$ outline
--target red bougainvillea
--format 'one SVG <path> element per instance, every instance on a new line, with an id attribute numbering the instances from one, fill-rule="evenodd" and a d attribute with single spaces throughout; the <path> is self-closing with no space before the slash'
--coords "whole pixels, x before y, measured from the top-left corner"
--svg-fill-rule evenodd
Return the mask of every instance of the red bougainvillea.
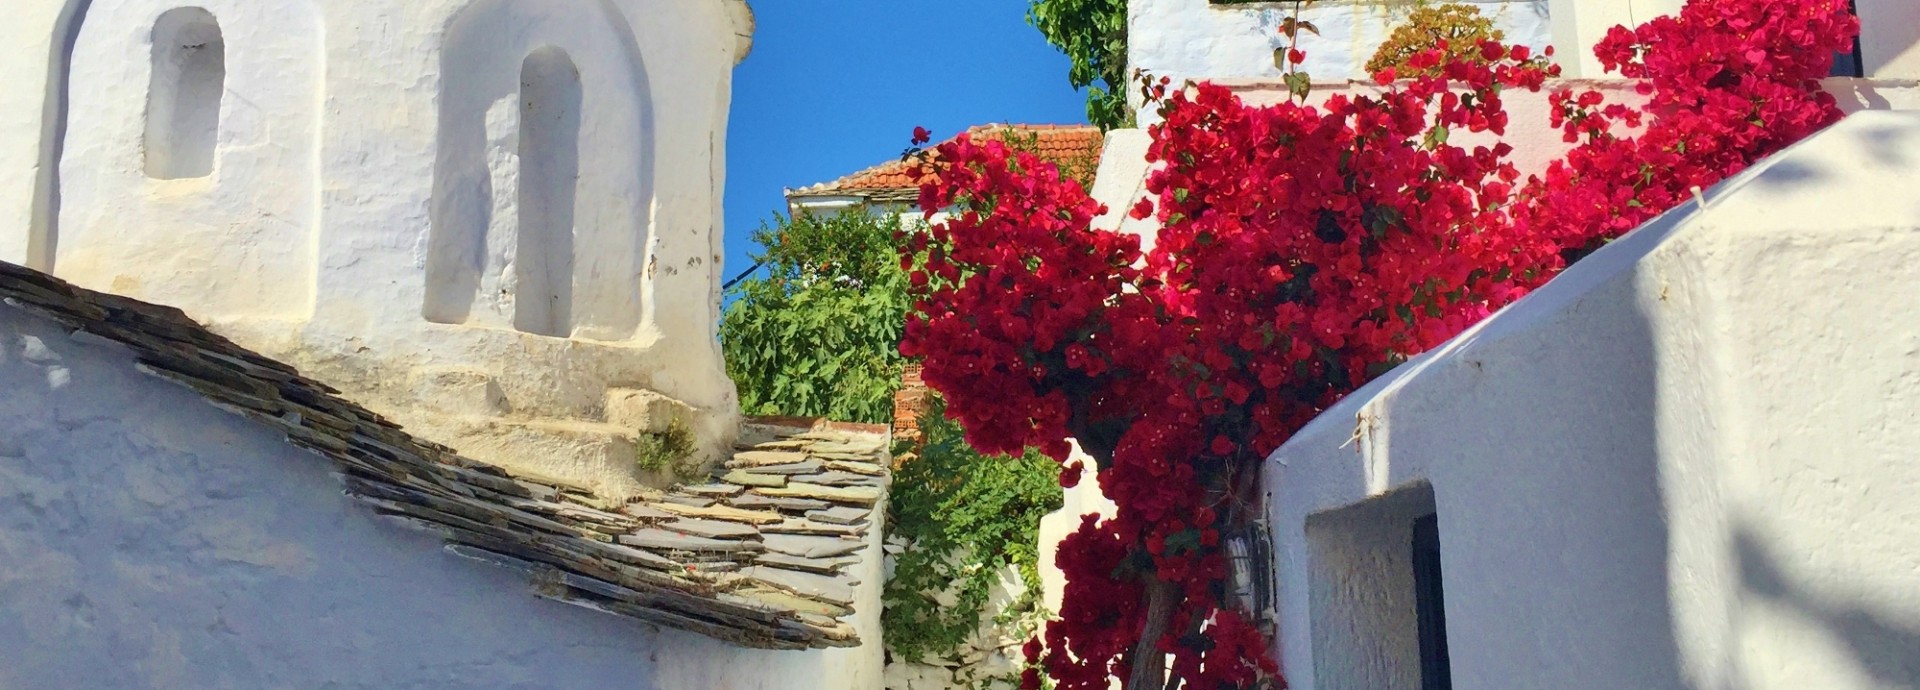
<path id="1" fill-rule="evenodd" d="M 1279 680 L 1268 642 L 1228 593 L 1223 543 L 1253 521 L 1259 461 L 1326 407 L 1409 356 L 1432 348 L 1548 279 L 1572 259 L 1840 116 L 1816 82 L 1858 28 L 1839 0 L 1694 0 L 1680 16 L 1612 33 L 1597 54 L 1651 97 L 1645 109 L 1604 104 L 1597 94 L 1555 93 L 1556 120 L 1573 150 L 1541 175 L 1524 179 L 1509 161 L 1503 91 L 1542 89 L 1557 70 L 1524 48 L 1483 42 L 1477 60 L 1441 64 L 1441 48 L 1414 58 L 1425 76 L 1405 82 L 1380 74 L 1381 92 L 1254 108 L 1220 86 L 1144 84 L 1162 119 L 1151 128 L 1149 194 L 1127 212 L 1161 225 L 1149 248 L 1140 238 L 1093 225 L 1104 209 L 1050 164 L 994 141 L 953 140 L 928 153 L 920 199 L 934 226 L 904 239 L 917 299 L 901 351 L 924 361 L 923 375 L 983 452 L 1014 452 L 1031 445 L 1067 462 L 1072 438 L 1099 464 L 1101 489 L 1120 509 L 1111 520 L 1088 519 L 1060 546 L 1057 562 L 1067 575 L 1064 610 L 1027 653 L 1064 690 L 1106 689 L 1112 677 L 1129 678 L 1129 688 L 1162 686 L 1167 672 L 1194 688 L 1250 688 Z"/>

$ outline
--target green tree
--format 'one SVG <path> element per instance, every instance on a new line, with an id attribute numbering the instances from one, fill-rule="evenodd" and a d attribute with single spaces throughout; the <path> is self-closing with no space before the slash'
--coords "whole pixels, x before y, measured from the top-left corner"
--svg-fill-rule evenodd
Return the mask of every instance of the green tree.
<path id="1" fill-rule="evenodd" d="M 1125 96 L 1129 79 L 1127 63 L 1127 0 L 1033 0 L 1029 10 L 1028 21 L 1070 59 L 1069 80 L 1074 87 L 1088 89 L 1087 114 L 1090 122 L 1104 130 L 1128 126 L 1133 118 Z"/>
<path id="2" fill-rule="evenodd" d="M 945 404 L 935 395 L 928 409 L 917 418 L 923 441 L 917 454 L 899 468 L 890 498 L 888 523 L 892 535 L 905 538 L 911 546 L 898 554 L 893 577 L 886 585 L 883 623 L 887 647 L 896 657 L 912 660 L 951 653 L 977 629 L 992 586 L 1002 568 L 1015 566 L 1028 587 L 1026 597 L 1002 612 L 1001 625 L 1032 625 L 1039 608 L 1038 533 L 1040 519 L 1063 505 L 1057 464 L 1032 449 L 1018 457 L 981 455 L 966 443 L 958 423 L 944 417 Z M 932 592 L 951 591 L 958 605 L 946 606 Z"/>
<path id="3" fill-rule="evenodd" d="M 733 298 L 721 322 L 720 335 L 729 373 L 738 387 L 744 413 L 816 416 L 843 421 L 883 423 L 891 420 L 893 395 L 900 385 L 903 361 L 897 350 L 909 304 L 893 235 L 900 222 L 896 216 L 854 210 L 828 216 L 805 214 L 775 218 L 753 234 L 765 251 L 753 257 L 765 271 L 732 287 Z"/>

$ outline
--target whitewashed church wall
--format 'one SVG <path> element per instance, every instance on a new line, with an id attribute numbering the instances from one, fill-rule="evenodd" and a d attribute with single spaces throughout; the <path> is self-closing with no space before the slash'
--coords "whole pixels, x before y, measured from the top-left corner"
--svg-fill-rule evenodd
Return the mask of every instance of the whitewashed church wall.
<path id="1" fill-rule="evenodd" d="M 1916 314 L 1920 300 L 1908 286 L 1920 283 L 1920 202 L 1886 190 L 1920 188 L 1920 113 L 1862 113 L 1706 193 L 1705 209 L 1687 204 L 1594 254 L 1545 287 L 1430 354 L 1413 360 L 1326 412 L 1271 457 L 1268 472 L 1281 628 L 1277 654 L 1295 688 L 1418 688 L 1418 672 L 1408 673 L 1407 585 L 1379 578 L 1380 564 L 1405 563 L 1406 540 L 1368 538 L 1412 517 L 1387 508 L 1427 491 L 1439 521 L 1453 688 L 1882 688 L 1920 683 L 1911 655 L 1920 627 L 1920 514 L 1911 498 L 1920 470 L 1910 460 L 1920 434 Z"/>
<path id="2" fill-rule="evenodd" d="M 52 262 L 61 275 L 84 285 L 185 307 L 197 314 L 298 321 L 312 312 L 319 198 L 318 152 L 322 78 L 322 14 L 311 0 L 265 3 L 242 0 L 215 0 L 188 7 L 171 0 L 94 0 L 85 12 L 67 77 L 66 134 L 59 169 L 59 215 Z"/>
<path id="3" fill-rule="evenodd" d="M 49 90 L 58 80 L 50 80 L 49 60 L 55 51 L 56 36 L 64 34 L 62 7 L 56 3 L 29 3 L 9 9 L 8 21 L 0 23 L 0 37 L 11 49 L 0 52 L 0 74 L 7 75 L 6 88 L 0 90 L 0 260 L 23 265 L 39 262 L 35 256 L 36 203 L 43 170 L 50 176 L 52 168 L 42 166 L 43 141 L 48 137 L 45 128 L 54 120 L 45 113 Z"/>
<path id="4" fill-rule="evenodd" d="M 422 435 L 484 459 L 619 496 L 663 480 L 633 469 L 634 430 L 616 424 L 622 402 L 657 393 L 671 399 L 707 457 L 718 455 L 737 426 L 737 401 L 717 344 L 726 122 L 733 66 L 747 48 L 752 19 L 738 0 L 598 0 L 560 4 L 531 0 L 207 0 L 29 0 L 0 31 L 14 47 L 0 66 L 23 77 L 0 96 L 0 259 L 40 268 L 84 286 L 175 306 L 248 346 L 293 363 Z M 179 37 L 168 33 L 172 13 L 202 12 Z"/>
<path id="5" fill-rule="evenodd" d="M 524 575 L 444 552 L 440 538 L 397 525 L 343 496 L 331 462 L 288 445 L 276 432 L 210 406 L 191 391 L 136 372 L 131 354 L 115 345 L 73 338 L 48 322 L 0 304 L 0 441 L 0 649 L 0 688 L 572 688 L 655 690 L 799 690 L 878 687 L 878 605 L 868 605 L 857 624 L 871 644 L 860 649 L 783 652 L 753 650 L 534 597 Z M 866 567 L 866 583 L 880 582 L 877 557 Z M 877 590 L 862 594 L 862 601 L 878 602 Z"/>

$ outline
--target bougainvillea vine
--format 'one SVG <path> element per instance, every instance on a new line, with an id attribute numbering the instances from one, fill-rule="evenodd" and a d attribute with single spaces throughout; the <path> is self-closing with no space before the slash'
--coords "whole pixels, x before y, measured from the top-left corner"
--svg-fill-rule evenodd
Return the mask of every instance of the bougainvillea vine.
<path id="1" fill-rule="evenodd" d="M 1613 32 L 1596 51 L 1605 64 L 1637 82 L 1647 105 L 1606 104 L 1597 92 L 1552 94 L 1571 151 L 1540 175 L 1522 178 L 1501 138 L 1509 124 L 1502 93 L 1544 89 L 1557 70 L 1525 47 L 1480 41 L 1473 60 L 1451 59 L 1445 44 L 1411 58 L 1412 80 L 1384 70 L 1377 90 L 1251 107 L 1220 86 L 1142 83 L 1161 120 L 1150 128 L 1148 196 L 1126 211 L 1161 226 L 1151 241 L 1093 225 L 1105 210 L 1078 184 L 1030 154 L 962 137 L 926 153 L 920 203 L 929 216 L 947 214 L 928 231 L 907 237 L 903 253 L 916 303 L 902 345 L 981 451 L 1010 454 L 1032 446 L 1067 464 L 1063 485 L 1081 476 L 1069 438 L 1098 465 L 1101 490 L 1120 508 L 1112 519 L 1087 518 L 1059 547 L 1057 562 L 1067 576 L 1064 611 L 1027 650 L 1036 667 L 1026 685 L 1037 688 L 1040 668 L 1063 690 L 1103 690 L 1117 676 L 1131 688 L 1248 688 L 1284 684 L 1257 622 L 1230 596 L 1222 543 L 1255 521 L 1259 462 L 1319 412 L 1409 356 L 1430 349 L 1549 279 L 1570 261 L 1840 116 L 1816 81 L 1858 28 L 1839 0 L 1694 0 L 1679 16 Z"/>

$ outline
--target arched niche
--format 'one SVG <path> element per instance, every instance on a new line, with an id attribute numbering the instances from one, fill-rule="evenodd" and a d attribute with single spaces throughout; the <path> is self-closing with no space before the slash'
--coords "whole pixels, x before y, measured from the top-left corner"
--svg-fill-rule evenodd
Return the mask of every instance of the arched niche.
<path id="1" fill-rule="evenodd" d="M 181 307 L 201 319 L 260 318 L 296 321 L 312 313 L 315 290 L 315 242 L 319 225 L 318 166 L 325 80 L 322 16 L 312 0 L 71 0 L 60 30 L 66 34 L 54 55 L 43 155 L 43 173 L 36 190 L 36 248 L 46 269 L 82 285 Z"/>
<path id="2" fill-rule="evenodd" d="M 152 55 L 144 146 L 144 160 L 147 177 L 158 179 L 203 178 L 212 174 L 226 77 L 225 44 L 217 18 L 203 8 L 187 7 L 167 11 L 155 22 L 152 32 Z"/>
<path id="3" fill-rule="evenodd" d="M 582 90 L 579 70 L 564 50 L 547 46 L 535 50 L 523 61 L 519 97 L 519 190 L 514 275 L 519 290 L 514 309 L 514 327 L 524 332 L 563 337 L 570 335 L 575 250 L 574 217 L 580 167 Z"/>
<path id="4" fill-rule="evenodd" d="M 442 45 L 440 111 L 422 316 L 432 322 L 513 329 L 541 335 L 620 341 L 632 337 L 642 319 L 640 296 L 653 196 L 653 130 L 650 92 L 634 35 L 619 10 L 605 2 L 558 5 L 537 0 L 476 0 L 452 16 Z"/>

